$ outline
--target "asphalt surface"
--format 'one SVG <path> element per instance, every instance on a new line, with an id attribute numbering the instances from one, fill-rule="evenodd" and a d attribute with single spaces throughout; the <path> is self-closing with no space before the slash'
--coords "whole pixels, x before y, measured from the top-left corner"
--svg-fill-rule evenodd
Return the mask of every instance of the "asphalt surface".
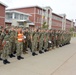
<path id="1" fill-rule="evenodd" d="M 71 44 L 65 46 L 60 48 L 57 48 L 48 52 L 42 54 L 38 54 L 38 55 L 34 57 L 31 55 L 31 52 L 28 52 L 30 53 L 22 56 L 26 59 L 21 60 L 17 60 L 16 57 L 11 59 L 12 58 L 7 59 L 12 63 L 5 65 L 3 64 L 1 60 L 0 63 L 0 75 L 76 75 L 76 38 L 72 38 L 71 43 Z"/>

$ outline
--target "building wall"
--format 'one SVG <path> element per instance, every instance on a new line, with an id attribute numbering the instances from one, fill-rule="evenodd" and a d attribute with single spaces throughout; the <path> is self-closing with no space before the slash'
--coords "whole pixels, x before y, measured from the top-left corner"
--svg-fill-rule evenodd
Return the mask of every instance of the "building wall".
<path id="1" fill-rule="evenodd" d="M 4 6 L 0 4 L 0 26 L 5 27 L 5 6 Z"/>
<path id="2" fill-rule="evenodd" d="M 52 13 L 52 29 L 61 30 L 62 30 L 62 17 L 57 16 L 57 15 Z"/>
<path id="3" fill-rule="evenodd" d="M 32 21 L 35 25 L 35 27 L 39 28 L 37 27 L 42 27 L 42 25 L 45 21 L 48 26 L 49 24 L 49 29 L 53 29 L 62 30 L 69 30 L 71 28 L 72 24 L 72 22 L 68 22 L 66 19 L 66 17 L 65 13 L 63 17 L 57 14 L 53 13 L 52 14 L 52 9 L 48 7 L 47 9 L 45 6 L 45 10 L 42 9 L 37 7 L 26 7 L 24 8 L 12 9 L 15 10 L 22 12 L 31 14 L 32 16 L 29 17 L 30 21 Z M 46 13 L 44 15 L 43 11 L 44 12 Z"/>
<path id="4" fill-rule="evenodd" d="M 40 8 L 36 7 L 30 7 L 28 8 L 24 8 L 14 9 L 12 10 L 16 10 L 22 12 L 31 14 L 30 18 L 29 16 L 30 21 L 32 21 L 35 25 L 35 27 L 41 27 L 42 23 L 41 24 L 42 20 L 42 11 L 44 11 Z M 43 18 L 43 22 L 45 19 L 46 18 Z"/>
<path id="5" fill-rule="evenodd" d="M 72 22 L 66 19 L 66 30 L 70 30 L 71 28 L 71 24 Z"/>
<path id="6" fill-rule="evenodd" d="M 21 8 L 17 9 L 12 9 L 15 10 L 26 13 L 30 13 L 30 14 L 34 13 L 34 8 Z"/>

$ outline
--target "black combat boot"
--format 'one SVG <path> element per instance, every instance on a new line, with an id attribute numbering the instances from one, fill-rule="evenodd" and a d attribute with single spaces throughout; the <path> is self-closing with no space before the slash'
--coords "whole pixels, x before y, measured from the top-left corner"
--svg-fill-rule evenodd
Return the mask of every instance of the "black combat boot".
<path id="1" fill-rule="evenodd" d="M 9 54 L 9 57 L 12 58 L 11 54 Z"/>
<path id="2" fill-rule="evenodd" d="M 43 53 L 40 49 L 39 53 L 41 54 L 44 53 L 44 51 Z"/>
<path id="3" fill-rule="evenodd" d="M 20 59 L 24 59 L 24 57 L 20 56 L 19 55 Z"/>
<path id="4" fill-rule="evenodd" d="M 37 55 L 34 51 L 32 54 L 32 56 L 38 55 L 38 53 Z"/>
<path id="5" fill-rule="evenodd" d="M 62 45 L 59 45 L 59 47 L 62 47 Z"/>
<path id="6" fill-rule="evenodd" d="M 9 56 L 10 58 L 15 57 L 13 54 L 9 54 Z"/>
<path id="7" fill-rule="evenodd" d="M 10 64 L 10 63 L 7 59 L 6 61 L 5 59 L 6 63 Z"/>
<path id="8" fill-rule="evenodd" d="M 7 64 L 6 60 L 3 60 L 3 64 Z"/>
<path id="9" fill-rule="evenodd" d="M 11 54 L 12 57 L 15 57 L 15 55 Z"/>
<path id="10" fill-rule="evenodd" d="M 20 56 L 17 56 L 17 59 L 20 60 Z"/>
<path id="11" fill-rule="evenodd" d="M 24 59 L 23 57 L 19 56 L 17 56 L 18 61 L 19 60 Z"/>
<path id="12" fill-rule="evenodd" d="M 44 52 L 47 52 L 49 50 L 45 49 Z"/>

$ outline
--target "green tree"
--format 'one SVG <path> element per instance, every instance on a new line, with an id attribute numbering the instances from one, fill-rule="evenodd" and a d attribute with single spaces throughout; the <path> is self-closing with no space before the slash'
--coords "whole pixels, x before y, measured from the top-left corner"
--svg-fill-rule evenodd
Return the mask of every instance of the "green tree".
<path id="1" fill-rule="evenodd" d="M 48 29 L 48 26 L 45 21 L 42 26 L 42 28 L 47 29 Z"/>

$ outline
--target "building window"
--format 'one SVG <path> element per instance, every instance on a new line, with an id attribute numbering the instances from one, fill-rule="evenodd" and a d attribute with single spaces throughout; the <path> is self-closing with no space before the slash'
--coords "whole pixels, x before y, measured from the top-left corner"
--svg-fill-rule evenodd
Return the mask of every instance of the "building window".
<path id="1" fill-rule="evenodd" d="M 28 16 L 24 16 L 24 20 L 28 20 Z"/>
<path id="2" fill-rule="evenodd" d="M 15 17 L 13 18 L 18 19 L 19 19 L 19 14 L 17 13 L 15 13 Z"/>
<path id="3" fill-rule="evenodd" d="M 20 20 L 23 20 L 23 14 L 20 15 Z"/>
<path id="4" fill-rule="evenodd" d="M 12 19 L 12 13 L 7 13 L 6 15 L 6 19 Z"/>

